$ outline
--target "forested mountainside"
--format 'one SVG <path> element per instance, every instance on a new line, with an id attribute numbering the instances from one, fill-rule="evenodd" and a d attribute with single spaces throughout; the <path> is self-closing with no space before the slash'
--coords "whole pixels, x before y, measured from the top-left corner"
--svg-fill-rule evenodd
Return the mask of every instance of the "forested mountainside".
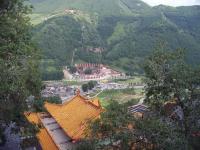
<path id="1" fill-rule="evenodd" d="M 66 9 L 74 9 L 86 12 L 91 14 L 93 13 L 97 13 L 95 14 L 103 16 L 112 15 L 129 15 L 135 13 L 140 13 L 147 9 L 150 9 L 150 7 L 146 4 L 143 2 L 139 0 L 60 0 L 56 1 L 52 0 L 30 0 L 31 3 L 35 6 L 35 10 L 34 13 L 43 14 L 50 14 L 65 10 Z"/>
<path id="2" fill-rule="evenodd" d="M 33 23 L 35 21 L 40 24 L 35 25 L 33 38 L 42 50 L 43 54 L 45 60 L 52 61 L 60 66 L 72 63 L 72 55 L 76 63 L 77 62 L 99 62 L 106 63 L 132 74 L 135 72 L 141 72 L 140 65 L 144 58 L 146 56 L 161 42 L 166 43 L 166 50 L 169 50 L 179 48 L 184 48 L 186 53 L 187 61 L 193 64 L 199 64 L 200 50 L 200 6 L 178 7 L 170 7 L 161 5 L 156 7 L 151 7 L 139 0 L 73 0 L 60 0 L 56 1 L 50 0 L 30 0 L 35 9 L 31 17 L 32 17 Z M 74 13 L 66 13 L 66 10 L 74 10 Z M 100 49 L 98 52 L 94 51 L 95 48 Z"/>

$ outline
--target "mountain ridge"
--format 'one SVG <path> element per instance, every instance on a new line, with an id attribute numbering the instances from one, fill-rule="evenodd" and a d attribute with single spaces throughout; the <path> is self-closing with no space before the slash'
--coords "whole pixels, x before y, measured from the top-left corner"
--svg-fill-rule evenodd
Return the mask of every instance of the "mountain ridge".
<path id="1" fill-rule="evenodd" d="M 29 4 L 31 4 L 34 6 L 33 13 L 31 17 L 33 23 L 36 24 L 40 23 L 45 20 L 44 18 L 50 15 L 51 15 L 55 14 L 59 12 L 63 12 L 67 9 L 71 9 L 81 11 L 87 13 L 91 15 L 106 16 L 113 16 L 134 15 L 138 15 L 142 13 L 151 8 L 150 6 L 143 2 L 139 0 L 74 0 L 56 0 L 58 1 L 50 0 L 30 0 Z"/>
<path id="2" fill-rule="evenodd" d="M 97 5 L 96 0 L 90 0 L 85 3 L 82 3 L 86 1 L 77 0 L 76 2 L 69 2 L 72 0 L 59 0 L 63 2 L 69 1 L 68 6 L 75 6 L 83 9 L 78 12 L 82 15 L 72 14 L 66 14 L 48 19 L 35 27 L 34 37 L 33 37 L 36 42 L 43 51 L 45 58 L 65 61 L 63 65 L 70 64 L 70 59 L 72 52 L 76 49 L 75 59 L 79 62 L 98 62 L 105 63 L 123 70 L 132 74 L 135 72 L 141 72 L 141 67 L 140 65 L 144 58 L 149 55 L 154 48 L 155 48 L 159 41 L 163 41 L 167 43 L 166 50 L 170 50 L 178 48 L 184 48 L 186 52 L 188 61 L 192 64 L 200 64 L 200 43 L 200 6 L 174 7 L 160 5 L 160 6 L 151 7 L 138 0 L 118 0 L 113 4 L 114 0 L 101 0 L 102 5 L 98 5 L 99 8 L 95 11 L 93 10 Z M 105 49 L 100 55 L 87 50 L 96 47 L 101 47 Z M 115 5 L 122 1 L 129 4 L 125 9 L 125 5 Z M 93 8 L 87 6 L 87 11 L 84 11 L 88 3 L 94 4 L 95 1 L 95 4 Z M 123 6 L 126 13 L 121 13 L 119 7 Z M 71 30 L 78 33 L 73 36 L 70 35 Z M 109 9 L 109 10 L 102 13 L 100 10 Z M 44 0 L 33 0 L 41 3 Z M 64 10 L 65 6 L 63 6 L 58 8 Z M 74 28 L 73 24 L 76 24 L 77 28 Z M 71 41 L 71 45 L 69 45 L 69 40 Z M 142 4 L 139 6 L 136 4 Z"/>

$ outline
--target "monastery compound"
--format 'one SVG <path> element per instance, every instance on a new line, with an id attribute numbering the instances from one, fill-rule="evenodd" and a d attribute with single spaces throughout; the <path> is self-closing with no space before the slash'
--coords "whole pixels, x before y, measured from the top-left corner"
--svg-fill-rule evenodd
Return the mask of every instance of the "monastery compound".
<path id="1" fill-rule="evenodd" d="M 101 64 L 95 64 L 87 63 L 85 64 L 75 64 L 76 72 L 74 73 L 70 73 L 69 69 L 66 69 L 64 70 L 65 78 L 71 80 L 87 81 L 94 80 L 99 80 L 112 79 L 125 78 L 125 74 L 123 73 L 110 68 L 111 67 Z M 86 74 L 86 72 L 84 71 L 89 70 L 87 69 L 91 70 L 91 72 L 90 74 Z"/>

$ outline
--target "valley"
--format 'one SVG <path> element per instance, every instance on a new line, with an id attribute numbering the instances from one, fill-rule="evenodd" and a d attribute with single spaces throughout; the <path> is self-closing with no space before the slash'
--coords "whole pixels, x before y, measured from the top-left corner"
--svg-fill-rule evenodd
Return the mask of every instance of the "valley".
<path id="1" fill-rule="evenodd" d="M 130 100 L 134 100 L 136 103 L 139 99 L 144 98 L 144 87 L 145 85 L 143 81 L 143 77 L 137 76 L 135 76 L 130 78 L 124 79 L 119 79 L 103 80 L 99 80 L 96 84 L 92 89 L 84 90 L 84 85 L 89 83 L 90 81 L 86 80 L 86 81 L 71 80 L 53 81 L 48 81 L 44 82 L 45 88 L 41 92 L 42 97 L 46 98 L 55 97 L 60 97 L 63 103 L 69 98 L 74 96 L 76 89 L 80 89 L 80 94 L 90 99 L 94 97 L 98 97 L 103 107 L 107 107 L 111 101 L 112 102 L 114 100 L 120 103 L 125 103 L 129 101 Z"/>
<path id="2" fill-rule="evenodd" d="M 141 0 L 31 0 L 27 1 L 21 0 L 1 0 L 0 5 L 0 139 L 0 150 L 122 150 L 200 150 L 200 43 L 200 3 L 187 1 L 190 6 L 185 6 L 185 2 L 179 7 L 160 5 L 147 4 Z M 177 1 L 171 1 L 175 6 Z"/>
<path id="3" fill-rule="evenodd" d="M 176 49 L 182 49 L 186 55 L 185 60 L 191 65 L 196 66 L 200 63 L 199 59 L 200 55 L 200 20 L 200 6 L 177 7 L 163 6 L 163 5 L 152 7 L 139 0 L 112 0 L 102 1 L 91 0 L 84 2 L 82 1 L 60 0 L 56 3 L 50 0 L 31 0 L 30 3 L 35 7 L 30 17 L 33 24 L 33 39 L 42 52 L 42 59 L 40 67 L 43 81 L 54 81 L 58 80 L 65 83 L 70 87 L 80 87 L 91 80 L 101 81 L 109 79 L 107 84 L 121 84 L 126 86 L 132 78 L 139 76 L 139 79 L 143 78 L 144 72 L 143 64 L 145 63 L 145 59 L 156 49 L 161 49 L 165 51 L 171 52 Z M 82 75 L 85 69 L 77 71 L 76 66 L 80 64 L 84 65 L 91 64 L 101 64 L 107 66 L 112 69 L 122 73 L 121 80 L 109 78 L 100 77 L 88 75 Z M 100 94 L 104 100 L 108 96 L 102 96 L 110 90 L 115 94 L 120 93 L 126 97 L 124 94 L 113 87 Z M 96 92 L 90 91 L 88 95 L 94 95 L 100 91 L 98 89 Z M 135 89 L 141 94 L 143 88 Z M 110 96 L 114 99 L 122 96 Z"/>
<path id="4" fill-rule="evenodd" d="M 105 64 L 124 72 L 129 75 L 143 74 L 142 63 L 147 56 L 155 49 L 161 47 L 167 51 L 180 48 L 183 49 L 187 56 L 186 61 L 193 65 L 200 63 L 198 58 L 200 55 L 200 39 L 199 35 L 200 31 L 199 18 L 200 11 L 199 6 L 177 7 L 161 6 L 151 7 L 144 3 L 138 0 L 118 0 L 114 2 L 110 0 L 106 2 L 102 0 L 98 3 L 94 0 L 85 3 L 80 1 L 72 2 L 68 0 L 61 0 L 57 3 L 47 2 L 51 0 L 42 1 L 32 0 L 31 2 L 35 8 L 31 16 L 34 16 L 41 21 L 38 21 L 32 18 L 32 23 L 34 24 L 33 35 L 33 39 L 38 46 L 42 51 L 42 56 L 43 60 L 42 65 L 42 72 L 43 76 L 49 75 L 48 79 L 59 79 L 63 78 L 62 71 L 62 67 L 66 65 L 69 66 L 74 65 L 77 63 L 98 63 Z M 97 49 L 99 48 L 103 49 L 103 51 L 91 51 L 91 49 Z M 61 74 L 54 78 L 54 74 Z M 47 77 L 43 77 L 43 79 L 48 80 Z M 72 56 L 74 60 L 72 65 Z M 49 61 L 55 62 L 50 64 Z"/>

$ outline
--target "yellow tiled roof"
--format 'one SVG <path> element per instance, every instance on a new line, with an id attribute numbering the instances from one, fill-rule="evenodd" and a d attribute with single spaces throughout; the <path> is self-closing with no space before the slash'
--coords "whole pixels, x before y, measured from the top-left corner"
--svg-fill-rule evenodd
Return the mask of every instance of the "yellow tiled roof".
<path id="1" fill-rule="evenodd" d="M 44 127 L 42 130 L 41 128 L 38 134 L 37 132 L 37 137 L 41 145 L 42 149 L 43 150 L 58 150 L 58 149 L 51 137 L 48 133 L 46 129 Z"/>
<path id="2" fill-rule="evenodd" d="M 27 118 L 29 122 L 33 124 L 37 124 L 38 125 L 40 121 L 39 122 L 39 118 L 37 114 L 38 113 L 30 112 L 25 112 L 24 114 L 26 118 Z"/>
<path id="3" fill-rule="evenodd" d="M 99 107 L 101 107 L 101 105 L 98 98 L 95 98 L 90 101 L 95 105 Z"/>
<path id="4" fill-rule="evenodd" d="M 77 140 L 85 137 L 86 135 L 85 130 L 87 127 L 87 123 L 97 118 L 103 110 L 102 108 L 96 105 L 89 101 L 85 101 L 87 100 L 83 97 L 79 95 L 77 95 L 69 101 L 61 105 L 57 104 L 45 103 L 45 107 L 47 110 L 57 122 L 63 129 L 68 136 L 75 140 Z"/>
<path id="5" fill-rule="evenodd" d="M 38 135 L 36 135 L 43 150 L 58 150 L 58 149 L 51 137 L 48 133 L 46 129 L 45 128 L 41 128 L 37 134 Z M 30 112 L 25 112 L 24 114 L 26 118 L 27 118 L 30 123 L 37 124 L 37 125 L 40 124 L 40 119 L 38 113 Z"/>

